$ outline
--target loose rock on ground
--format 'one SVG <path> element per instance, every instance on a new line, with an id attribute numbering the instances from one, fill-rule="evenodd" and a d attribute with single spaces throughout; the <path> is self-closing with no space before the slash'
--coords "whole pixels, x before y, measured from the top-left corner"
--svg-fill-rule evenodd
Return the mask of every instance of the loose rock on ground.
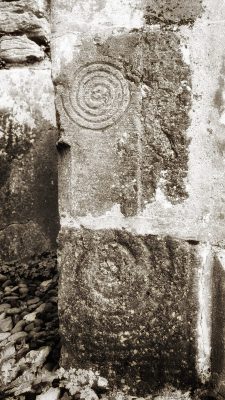
<path id="1" fill-rule="evenodd" d="M 14 262 L 0 265 L 0 400 L 6 399 L 11 400 L 133 400 L 191 400 L 189 392 L 181 392 L 169 387 L 159 394 L 150 395 L 143 399 L 138 399 L 123 392 L 109 391 L 107 380 L 91 370 L 73 369 L 65 370 L 59 366 L 60 352 L 60 343 L 58 313 L 57 309 L 58 283 L 57 258 L 54 253 L 46 253 L 26 263 Z M 197 396 L 196 400 L 203 399 Z"/>
<path id="2" fill-rule="evenodd" d="M 36 389 L 32 388 L 32 374 L 36 376 L 38 370 L 47 370 L 46 375 L 51 374 L 59 368 L 60 342 L 58 327 L 57 296 L 58 275 L 56 259 L 56 255 L 51 253 L 46 253 L 41 256 L 26 263 L 22 263 L 14 262 L 0 265 L 0 375 L 1 387 L 0 398 L 10 398 L 24 399 L 28 398 L 35 399 L 35 397 L 42 388 Z M 25 381 L 31 386 L 26 393 L 16 393 L 21 385 L 22 378 L 25 372 L 30 372 L 30 380 L 27 374 Z"/>

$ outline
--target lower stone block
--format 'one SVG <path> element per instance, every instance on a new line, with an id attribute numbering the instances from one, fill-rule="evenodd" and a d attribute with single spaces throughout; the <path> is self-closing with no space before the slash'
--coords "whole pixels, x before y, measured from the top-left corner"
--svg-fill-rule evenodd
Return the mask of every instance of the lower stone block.
<path id="1" fill-rule="evenodd" d="M 85 229 L 75 230 L 63 228 L 59 237 L 60 251 L 59 264 L 61 276 L 59 299 L 59 307 L 63 345 L 62 364 L 65 368 L 71 367 L 93 368 L 98 370 L 109 379 L 110 385 L 119 387 L 128 386 L 129 392 L 141 395 L 162 387 L 167 383 L 180 388 L 190 386 L 194 387 L 197 382 L 196 360 L 197 292 L 195 284 L 199 263 L 198 245 L 166 237 L 134 235 L 125 231 L 104 230 L 92 231 Z"/>

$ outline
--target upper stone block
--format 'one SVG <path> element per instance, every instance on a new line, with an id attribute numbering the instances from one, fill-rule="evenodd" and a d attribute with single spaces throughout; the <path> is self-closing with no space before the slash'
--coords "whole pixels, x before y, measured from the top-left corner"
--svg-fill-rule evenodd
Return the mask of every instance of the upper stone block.
<path id="1" fill-rule="evenodd" d="M 57 94 L 57 102 L 61 125 L 61 148 L 62 162 L 60 168 L 61 185 L 60 198 L 61 210 L 74 218 L 90 214 L 97 216 L 109 210 L 116 204 L 120 205 L 121 213 L 127 217 L 137 215 L 154 196 L 157 187 L 163 172 L 166 183 L 166 192 L 171 201 L 179 202 L 186 198 L 184 179 L 187 173 L 188 143 L 186 133 L 189 123 L 189 113 L 191 104 L 190 83 L 190 70 L 183 60 L 176 34 L 158 31 L 145 33 L 140 32 L 87 40 L 83 40 L 83 45 L 76 58 L 65 66 L 56 80 Z M 63 141 L 67 156 L 63 151 Z"/>
<path id="2" fill-rule="evenodd" d="M 215 244 L 224 244 L 224 206 L 225 202 L 224 137 L 224 51 L 223 40 L 225 33 L 224 22 L 225 8 L 223 0 L 218 0 L 217 6 L 210 0 L 204 1 L 204 11 L 200 1 L 153 1 L 125 0 L 111 1 L 53 0 L 52 5 L 52 70 L 57 93 L 57 101 L 61 130 L 61 139 L 66 149 L 64 153 L 61 144 L 60 186 L 60 208 L 62 224 L 72 223 L 77 226 L 96 227 L 101 219 L 102 227 L 116 227 L 133 229 L 143 234 L 151 232 L 196 240 L 211 241 Z M 92 121 L 93 128 L 78 125 L 86 114 L 80 115 L 76 124 L 77 111 L 66 114 L 61 99 L 70 97 L 69 110 L 77 105 L 74 89 L 82 68 L 86 71 L 92 63 L 110 65 L 110 71 L 115 70 L 130 93 L 130 103 L 125 112 L 120 98 L 118 105 L 120 111 L 112 125 L 96 130 L 97 124 Z M 106 87 L 94 95 L 101 96 L 105 111 L 108 98 Z M 81 91 L 75 92 L 85 100 L 85 80 Z M 114 89 L 114 81 L 110 81 L 110 88 Z M 89 107 L 91 99 L 87 96 Z"/>

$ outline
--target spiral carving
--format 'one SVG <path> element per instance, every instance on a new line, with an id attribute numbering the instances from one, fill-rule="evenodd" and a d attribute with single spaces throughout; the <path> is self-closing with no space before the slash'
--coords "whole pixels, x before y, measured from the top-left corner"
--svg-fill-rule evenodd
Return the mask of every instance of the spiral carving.
<path id="1" fill-rule="evenodd" d="M 130 97 L 128 82 L 124 78 L 121 72 L 115 67 L 109 64 L 101 62 L 97 62 L 88 64 L 81 68 L 76 74 L 70 91 L 64 100 L 64 107 L 70 118 L 80 126 L 85 128 L 97 130 L 104 129 L 112 125 L 121 118 L 129 105 Z"/>
<path id="2" fill-rule="evenodd" d="M 76 270 L 76 276 L 77 280 L 76 287 L 78 297 L 85 304 L 87 308 L 94 309 L 102 313 L 106 312 L 109 315 L 116 315 L 119 310 L 121 316 L 125 309 L 128 314 L 134 309 L 141 315 L 142 310 L 148 310 L 149 313 L 154 313 L 158 307 L 164 294 L 164 287 L 156 288 L 152 285 L 152 279 L 154 279 L 154 272 L 146 272 L 146 264 L 137 260 L 128 247 L 124 244 L 112 241 L 107 243 L 106 247 L 95 248 L 86 252 L 84 259 Z M 149 249 L 142 243 L 143 249 L 149 257 Z M 78 294 L 78 286 L 82 289 Z"/>

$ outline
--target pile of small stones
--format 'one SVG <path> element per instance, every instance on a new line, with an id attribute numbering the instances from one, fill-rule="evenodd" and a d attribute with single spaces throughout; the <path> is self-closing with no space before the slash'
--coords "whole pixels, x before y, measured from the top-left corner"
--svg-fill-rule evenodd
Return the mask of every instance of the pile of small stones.
<path id="1" fill-rule="evenodd" d="M 58 328 L 57 295 L 58 276 L 56 255 L 52 253 L 46 253 L 26 263 L 13 262 L 0 265 L 0 375 L 1 385 L 0 398 L 7 398 L 6 389 L 22 372 L 18 367 L 21 363 L 21 369 L 25 368 L 20 360 L 24 360 L 30 353 L 34 355 L 38 354 L 38 350 L 43 348 L 48 349 L 45 353 L 46 357 L 44 361 L 44 366 L 48 371 L 52 371 L 58 368 L 60 351 L 60 341 Z M 36 396 L 30 396 L 20 397 L 32 399 Z"/>

